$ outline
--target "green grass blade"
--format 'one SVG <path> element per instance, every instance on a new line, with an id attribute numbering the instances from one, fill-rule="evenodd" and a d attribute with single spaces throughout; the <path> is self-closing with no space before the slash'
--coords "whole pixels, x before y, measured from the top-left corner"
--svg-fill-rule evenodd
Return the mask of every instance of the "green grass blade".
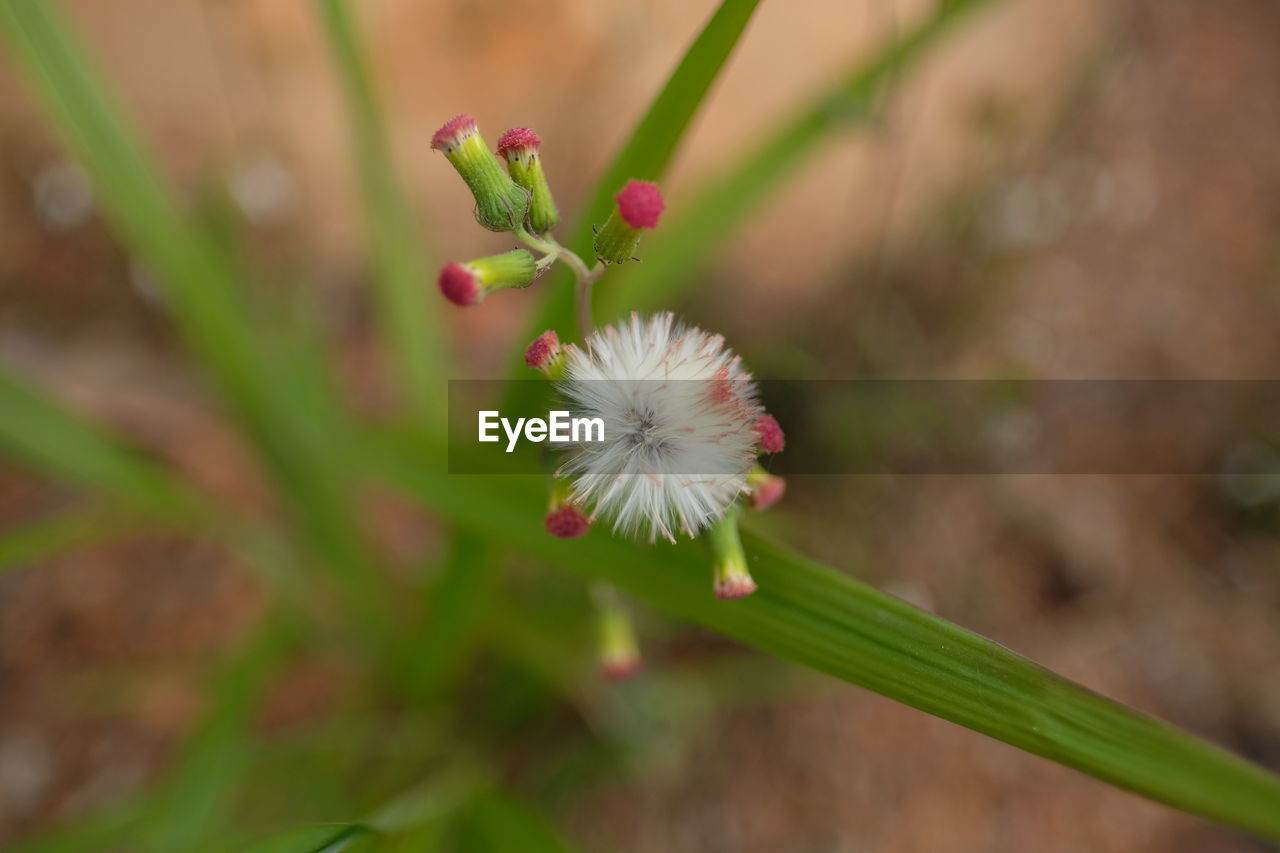
<path id="1" fill-rule="evenodd" d="M 208 715 L 184 746 L 171 779 L 152 803 L 148 820 L 138 835 L 143 849 L 162 853 L 175 850 L 192 850 L 207 846 L 224 823 L 238 784 L 253 756 L 251 724 L 261 698 L 283 660 L 288 637 L 283 620 L 269 613 L 255 635 L 214 680 L 210 690 L 214 703 Z"/>
<path id="2" fill-rule="evenodd" d="M 251 845 L 245 853 L 338 853 L 352 850 L 362 842 L 374 838 L 375 832 L 369 828 L 359 824 L 348 824 L 322 827 L 306 827 L 282 833 L 271 838 Z"/>
<path id="3" fill-rule="evenodd" d="M 635 546 L 598 529 L 582 540 L 567 542 L 547 536 L 541 526 L 542 487 L 540 479 L 433 475 L 429 462 L 402 448 L 390 452 L 383 469 L 389 476 L 450 520 L 552 564 L 608 581 L 671 612 L 783 658 L 810 667 L 1173 806 L 1273 838 L 1280 838 L 1280 778 L 1208 743 L 1076 685 L 998 645 L 836 572 L 750 535 L 744 540 L 760 592 L 739 602 L 720 602 L 712 596 L 707 556 L 700 541 L 674 546 Z"/>
<path id="4" fill-rule="evenodd" d="M 69 483 L 102 492 L 126 503 L 129 507 L 160 518 L 172 519 L 185 516 L 194 510 L 195 499 L 181 482 L 159 465 L 114 439 L 98 428 L 70 414 L 4 371 L 0 371 L 0 451 L 37 470 Z"/>
<path id="5" fill-rule="evenodd" d="M 286 500 L 318 563 L 329 568 L 375 639 L 391 631 L 390 605 L 380 597 L 369 550 L 355 521 L 344 422 L 338 407 L 321 390 L 330 371 L 311 348 L 280 332 L 279 323 L 253 322 L 237 284 L 233 266 L 207 234 L 189 227 L 123 117 L 106 93 L 94 68 L 53 3 L 0 3 L 0 31 L 94 181 L 105 209 L 127 246 L 155 272 L 168 306 L 191 349 L 223 395 Z"/>
<path id="6" fill-rule="evenodd" d="M 686 129 L 727 59 L 740 39 L 760 0 L 724 0 L 690 47 L 628 140 L 598 181 L 587 204 L 577 218 L 567 245 L 585 257 L 591 257 L 594 226 L 603 222 L 610 212 L 613 196 L 629 178 L 658 180 L 665 174 Z M 576 337 L 572 277 L 563 267 L 559 267 L 543 286 L 547 289 L 544 301 L 525 338 L 526 342 L 547 329 L 555 329 L 565 341 Z"/>
<path id="7" fill-rule="evenodd" d="M 436 414 L 443 409 L 445 384 L 440 377 L 447 375 L 445 350 L 441 342 L 435 310 L 441 300 L 428 297 L 427 263 L 406 197 L 400 189 L 366 55 L 346 0 L 318 0 L 317 7 L 346 101 L 355 160 L 362 184 L 369 238 L 372 245 L 381 312 L 405 392 L 422 428 L 440 423 Z"/>
<path id="8" fill-rule="evenodd" d="M 488 542 L 471 534 L 461 533 L 455 535 L 441 572 L 432 585 L 429 593 L 427 618 L 419 640 L 405 645 L 412 658 L 409 681 L 416 696 L 422 699 L 438 698 L 466 666 L 469 652 L 478 632 L 496 573 L 496 555 Z"/>
<path id="9" fill-rule="evenodd" d="M 0 575 L 93 543 L 101 542 L 130 529 L 129 519 L 119 509 L 97 504 L 80 506 L 31 522 L 0 531 Z"/>
<path id="10" fill-rule="evenodd" d="M 867 123 L 874 117 L 877 98 L 887 85 L 900 76 L 965 15 L 990 0 L 948 0 L 923 22 L 856 67 L 774 131 L 735 166 L 703 188 L 690 202 L 676 207 L 645 246 L 643 263 L 626 265 L 612 272 L 607 286 L 597 288 L 597 314 L 609 320 L 625 310 L 657 306 L 697 278 L 717 248 L 823 142 L 842 129 Z"/>
<path id="11" fill-rule="evenodd" d="M 464 842 L 460 849 L 477 853 L 502 853 L 517 850 L 527 853 L 569 853 L 572 849 L 546 820 L 530 806 L 508 794 L 492 792 L 480 795 L 468 810 L 464 824 Z"/>

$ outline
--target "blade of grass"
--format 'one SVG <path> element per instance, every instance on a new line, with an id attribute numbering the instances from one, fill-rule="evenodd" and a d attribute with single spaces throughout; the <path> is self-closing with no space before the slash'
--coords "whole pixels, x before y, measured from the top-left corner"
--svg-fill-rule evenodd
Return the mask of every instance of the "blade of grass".
<path id="1" fill-rule="evenodd" d="M 598 288 L 597 308 L 600 317 L 611 318 L 624 310 L 656 306 L 678 293 L 701 273 L 717 247 L 758 208 L 759 204 L 824 142 L 839 130 L 872 121 L 878 96 L 964 16 L 990 0 L 946 0 L 920 24 L 853 69 L 827 91 L 821 93 L 722 176 L 709 183 L 688 202 L 676 208 L 645 246 L 643 262 L 618 268 L 606 287 Z"/>
<path id="2" fill-rule="evenodd" d="M 303 532 L 315 559 L 330 570 L 367 629 L 367 637 L 386 641 L 393 628 L 392 612 L 372 571 L 373 558 L 355 521 L 344 421 L 337 406 L 317 407 L 325 398 L 314 393 L 331 371 L 313 356 L 295 357 L 304 350 L 290 350 L 288 358 L 276 358 L 291 342 L 280 339 L 278 324 L 251 322 L 228 259 L 205 233 L 189 228 L 127 123 L 98 81 L 102 79 L 52 3 L 0 3 L 0 31 L 94 181 L 105 209 L 124 241 L 155 274 L 168 306 L 191 348 L 258 449 L 259 455 Z"/>
<path id="3" fill-rule="evenodd" d="M 443 409 L 445 384 L 440 377 L 447 375 L 445 349 L 440 341 L 435 310 L 440 300 L 427 298 L 427 265 L 406 198 L 397 180 L 383 120 L 370 71 L 370 64 L 345 0 L 318 0 L 317 8 L 346 101 L 356 166 L 361 180 L 369 238 L 372 245 L 382 319 L 411 408 L 421 428 L 432 429 L 442 421 L 437 415 Z"/>
<path id="4" fill-rule="evenodd" d="M 480 853 L 503 853 L 519 849 L 523 853 L 568 853 L 573 849 L 537 811 L 527 804 L 509 794 L 490 792 L 478 797 L 469 809 L 463 824 L 465 842 L 460 849 Z"/>
<path id="5" fill-rule="evenodd" d="M 597 183 L 588 202 L 577 218 L 567 245 L 585 257 L 591 257 L 595 226 L 603 222 L 611 211 L 612 199 L 628 178 L 658 180 L 663 176 L 690 122 L 725 63 L 740 39 L 760 0 L 724 0 L 691 45 L 634 131 Z M 546 294 L 533 322 L 522 340 L 527 342 L 546 329 L 555 329 L 564 341 L 576 337 L 572 276 L 560 266 L 545 284 Z"/>
<path id="6" fill-rule="evenodd" d="M 1280 778 L 1215 746 L 1074 684 L 988 640 L 752 535 L 744 538 L 759 593 L 729 604 L 712 597 L 707 558 L 700 541 L 671 546 L 635 546 L 595 529 L 584 539 L 567 542 L 546 535 L 541 526 L 542 482 L 537 477 L 443 476 L 433 471 L 432 458 L 410 448 L 386 446 L 383 473 L 449 520 L 558 566 L 610 582 L 673 613 L 788 660 L 805 665 L 1159 801 L 1272 838 L 1280 838 Z"/>
<path id="7" fill-rule="evenodd" d="M 193 850 L 207 845 L 225 820 L 237 784 L 253 757 L 250 724 L 260 699 L 283 660 L 289 635 L 285 621 L 277 614 L 268 614 L 255 634 L 219 674 L 209 690 L 215 704 L 193 736 L 187 741 L 171 778 L 153 802 L 147 820 L 136 836 L 143 849 L 165 853 L 175 850 Z"/>
<path id="8" fill-rule="evenodd" d="M 377 849 L 394 848 L 394 840 L 410 836 L 414 842 L 408 849 L 419 851 L 433 849 L 440 827 L 461 807 L 472 799 L 482 778 L 476 771 L 462 768 L 446 772 L 404 792 L 379 809 L 372 816 L 357 822 L 345 822 L 323 827 L 305 827 L 280 834 L 251 845 L 248 849 L 254 853 L 335 853 L 357 847 L 364 850 L 371 845 L 364 842 L 377 842 Z"/>
<path id="9" fill-rule="evenodd" d="M 347 824 L 343 825 L 320 827 L 306 827 L 284 833 L 252 845 L 246 849 L 245 853 L 338 853 L 351 850 L 360 842 L 374 838 L 374 831 L 360 824 Z"/>
<path id="10" fill-rule="evenodd" d="M 131 529 L 131 520 L 118 509 L 96 504 L 72 508 L 35 521 L 0 531 L 0 575 L 93 543 L 103 541 Z"/>
<path id="11" fill-rule="evenodd" d="M 158 464 L 110 437 L 98 428 L 68 414 L 4 370 L 0 371 L 0 450 L 34 467 L 67 482 L 109 494 L 132 509 L 157 518 L 175 520 L 193 515 L 197 499 L 183 484 Z"/>
<path id="12" fill-rule="evenodd" d="M 429 590 L 427 619 L 419 640 L 405 644 L 413 659 L 411 681 L 416 696 L 425 700 L 443 695 L 465 665 L 486 607 L 497 566 L 496 554 L 484 539 L 463 533 L 455 536 L 441 572 Z"/>

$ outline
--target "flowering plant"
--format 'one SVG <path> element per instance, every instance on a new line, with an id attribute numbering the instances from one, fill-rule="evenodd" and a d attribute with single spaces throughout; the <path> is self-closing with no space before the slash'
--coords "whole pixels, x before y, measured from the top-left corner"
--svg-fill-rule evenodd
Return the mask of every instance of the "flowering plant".
<path id="1" fill-rule="evenodd" d="M 786 482 L 762 468 L 758 456 L 783 450 L 786 438 L 776 419 L 765 412 L 752 376 L 722 337 L 682 323 L 671 312 L 629 319 L 600 329 L 592 329 L 591 291 L 610 266 L 635 260 L 643 233 L 657 227 L 666 205 L 655 183 L 631 179 L 615 194 L 612 214 L 596 228 L 591 264 L 561 244 L 552 233 L 559 215 L 542 163 L 539 137 L 531 128 L 515 127 L 499 137 L 496 156 L 488 149 L 472 116 L 459 114 L 434 134 L 431 147 L 443 153 L 473 193 L 476 219 L 486 229 L 513 234 L 523 246 L 500 254 L 443 266 L 437 281 L 443 297 L 461 307 L 474 306 L 495 291 L 532 286 L 554 262 L 563 262 L 574 275 L 580 342 L 563 343 L 552 329 L 541 334 L 526 347 L 525 362 L 551 379 L 559 393 L 582 413 L 605 424 L 602 445 L 572 447 L 554 476 L 545 528 L 559 538 L 580 538 L 598 518 L 610 520 L 614 533 L 675 541 L 677 533 L 693 537 L 705 531 L 713 554 L 714 591 L 722 599 L 738 599 L 755 591 L 738 532 L 740 506 L 762 511 L 782 497 Z M 616 663 L 620 632 L 614 594 L 596 596 L 609 603 L 603 621 L 605 671 L 629 669 Z M 628 636 L 620 644 L 635 646 Z"/>

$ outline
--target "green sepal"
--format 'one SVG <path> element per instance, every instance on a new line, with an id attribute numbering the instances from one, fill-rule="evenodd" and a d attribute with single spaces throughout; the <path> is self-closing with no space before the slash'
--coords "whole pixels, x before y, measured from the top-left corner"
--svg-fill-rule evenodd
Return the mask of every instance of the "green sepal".
<path id="1" fill-rule="evenodd" d="M 508 170 L 514 182 L 530 193 L 531 201 L 528 213 L 529 226 L 534 233 L 541 234 L 551 230 L 559 221 L 558 210 L 554 200 L 537 151 L 524 150 L 507 153 Z"/>
<path id="2" fill-rule="evenodd" d="M 480 135 L 476 133 L 462 140 L 460 144 L 445 151 L 446 157 L 466 183 L 476 201 L 475 216 L 478 222 L 488 230 L 503 232 L 515 231 L 524 225 L 530 207 L 530 193 L 514 181 L 502 168 L 495 155 L 490 151 Z"/>
<path id="3" fill-rule="evenodd" d="M 520 288 L 528 286 L 536 279 L 538 273 L 535 257 L 526 249 L 515 249 L 507 252 L 470 261 L 465 264 L 476 276 L 483 287 L 488 291 L 508 288 Z"/>
<path id="4" fill-rule="evenodd" d="M 603 226 L 597 231 L 594 244 L 594 249 L 597 259 L 606 263 L 620 263 L 634 259 L 639 242 L 641 231 L 630 227 L 615 209 Z"/>

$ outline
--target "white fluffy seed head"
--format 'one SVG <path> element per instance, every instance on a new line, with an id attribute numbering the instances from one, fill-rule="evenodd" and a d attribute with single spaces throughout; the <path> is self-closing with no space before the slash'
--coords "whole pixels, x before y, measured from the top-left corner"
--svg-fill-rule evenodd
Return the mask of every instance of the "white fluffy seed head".
<path id="1" fill-rule="evenodd" d="M 583 347 L 567 346 L 565 379 L 557 385 L 576 417 L 599 418 L 604 422 L 604 441 L 573 444 L 558 474 L 572 481 L 572 501 L 612 521 L 615 531 L 673 539 L 676 531 L 692 536 L 721 517 L 743 491 L 757 456 L 755 421 L 763 413 L 754 381 L 720 336 L 680 325 L 666 312 L 645 319 L 633 314 L 628 322 L 596 331 Z"/>

